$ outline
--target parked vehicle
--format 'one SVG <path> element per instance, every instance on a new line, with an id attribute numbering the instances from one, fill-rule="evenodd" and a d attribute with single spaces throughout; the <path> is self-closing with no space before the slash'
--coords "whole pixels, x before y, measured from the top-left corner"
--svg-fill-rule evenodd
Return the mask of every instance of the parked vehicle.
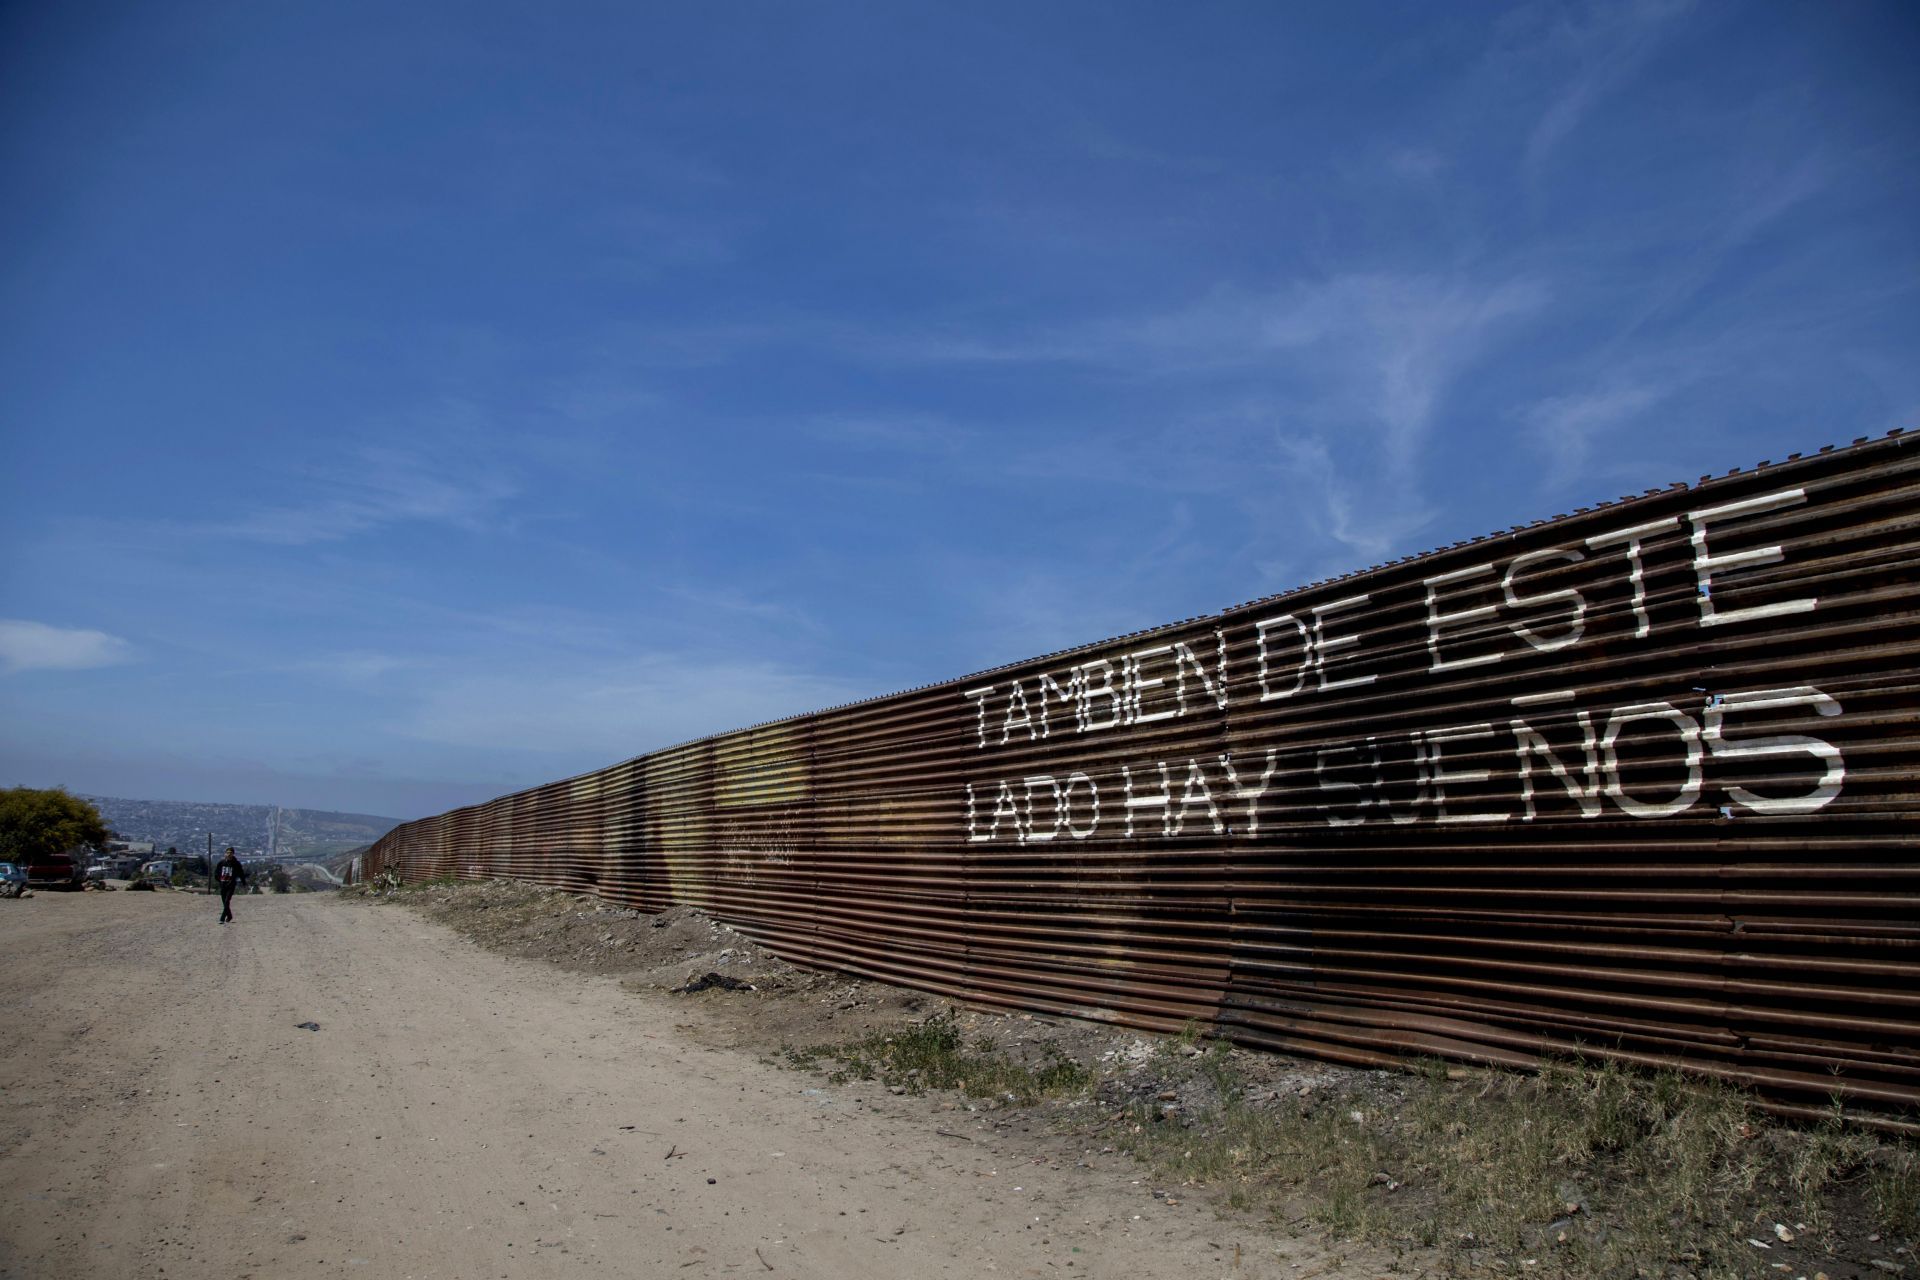
<path id="1" fill-rule="evenodd" d="M 174 869 L 173 862 L 166 860 L 155 860 L 144 863 L 139 869 L 138 880 L 149 883 L 170 884 Z"/>
<path id="2" fill-rule="evenodd" d="M 84 876 L 85 880 L 91 882 L 104 882 L 111 876 L 111 869 L 106 863 L 94 863 L 86 868 Z"/>
<path id="3" fill-rule="evenodd" d="M 11 862 L 0 862 L 0 898 L 18 897 L 28 886 L 28 878 L 24 869 Z"/>
<path id="4" fill-rule="evenodd" d="M 78 889 L 84 882 L 84 869 L 68 854 L 41 855 L 39 860 L 31 862 L 26 867 L 29 884 L 35 888 L 64 889 Z"/>

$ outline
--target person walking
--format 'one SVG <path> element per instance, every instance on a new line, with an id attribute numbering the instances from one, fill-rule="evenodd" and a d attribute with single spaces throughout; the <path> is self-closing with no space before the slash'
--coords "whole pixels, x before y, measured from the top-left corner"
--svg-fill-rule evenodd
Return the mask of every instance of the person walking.
<path id="1" fill-rule="evenodd" d="M 221 923 L 232 922 L 231 900 L 238 886 L 249 879 L 248 873 L 236 856 L 234 848 L 230 846 L 225 849 L 225 855 L 216 866 L 214 877 L 222 903 Z"/>

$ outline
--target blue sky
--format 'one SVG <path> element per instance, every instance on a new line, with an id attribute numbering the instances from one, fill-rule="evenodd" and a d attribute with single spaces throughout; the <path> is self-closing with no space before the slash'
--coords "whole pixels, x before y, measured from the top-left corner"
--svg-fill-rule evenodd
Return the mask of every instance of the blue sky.
<path id="1" fill-rule="evenodd" d="M 1590 502 L 1920 421 L 1920 9 L 1905 3 L 1525 5 L 265 5 L 13 4 L 0 13 L 0 446 L 0 781 L 133 796 L 295 804 L 412 817 L 740 725 L 915 685 L 1194 614 Z"/>

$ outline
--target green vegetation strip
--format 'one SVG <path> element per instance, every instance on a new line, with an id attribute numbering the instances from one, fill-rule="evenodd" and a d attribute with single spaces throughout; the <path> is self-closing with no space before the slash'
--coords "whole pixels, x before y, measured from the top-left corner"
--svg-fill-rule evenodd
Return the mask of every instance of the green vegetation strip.
<path id="1" fill-rule="evenodd" d="M 1036 1068 L 1018 1063 L 996 1048 L 991 1040 L 982 1039 L 971 1052 L 965 1047 L 963 1034 L 951 1014 L 941 1013 L 916 1024 L 886 1032 L 875 1032 L 844 1046 L 784 1049 L 783 1056 L 791 1067 L 825 1071 L 833 1082 L 873 1081 L 914 1094 L 935 1090 L 952 1090 L 974 1098 L 993 1098 L 1029 1105 L 1045 1099 L 1085 1095 L 1094 1079 L 1088 1070 L 1050 1046 L 1043 1048 L 1047 1060 Z"/>

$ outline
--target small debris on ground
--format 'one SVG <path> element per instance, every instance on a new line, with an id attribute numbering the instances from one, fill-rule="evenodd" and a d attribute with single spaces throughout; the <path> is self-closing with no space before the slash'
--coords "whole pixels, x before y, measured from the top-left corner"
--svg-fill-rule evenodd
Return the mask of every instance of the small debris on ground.
<path id="1" fill-rule="evenodd" d="M 731 991 L 752 991 L 756 989 L 752 983 L 714 971 L 709 971 L 700 977 L 680 987 L 672 989 L 674 994 L 692 994 L 716 988 Z"/>

